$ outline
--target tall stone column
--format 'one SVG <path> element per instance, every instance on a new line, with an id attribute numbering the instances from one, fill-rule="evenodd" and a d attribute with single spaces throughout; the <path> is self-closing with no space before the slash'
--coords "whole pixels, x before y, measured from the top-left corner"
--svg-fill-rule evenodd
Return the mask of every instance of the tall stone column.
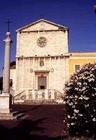
<path id="1" fill-rule="evenodd" d="M 5 52 L 4 65 L 3 78 L 3 95 L 5 93 L 9 94 L 10 92 L 10 49 L 12 40 L 11 40 L 10 36 L 10 32 L 6 32 L 6 39 L 4 40 L 5 44 Z"/>
<path id="2" fill-rule="evenodd" d="M 2 119 L 8 119 L 12 118 L 12 114 L 10 112 L 10 53 L 11 41 L 12 43 L 10 36 L 10 32 L 7 32 L 6 35 L 6 37 L 4 41 L 5 41 L 5 52 L 4 63 L 3 78 L 3 91 L 1 95 L 0 96 L 0 119 L 4 118 Z"/>

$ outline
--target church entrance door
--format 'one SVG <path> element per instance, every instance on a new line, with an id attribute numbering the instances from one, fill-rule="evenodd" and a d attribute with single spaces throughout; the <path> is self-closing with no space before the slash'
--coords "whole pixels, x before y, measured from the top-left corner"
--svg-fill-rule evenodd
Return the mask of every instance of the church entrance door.
<path id="1" fill-rule="evenodd" d="M 43 90 L 47 88 L 47 77 L 45 76 L 38 76 L 38 90 Z"/>

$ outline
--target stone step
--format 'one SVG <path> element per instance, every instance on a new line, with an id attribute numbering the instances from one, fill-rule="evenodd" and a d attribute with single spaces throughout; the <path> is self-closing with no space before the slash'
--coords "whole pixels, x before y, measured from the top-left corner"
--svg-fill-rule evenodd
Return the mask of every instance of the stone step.
<path id="1" fill-rule="evenodd" d="M 18 119 L 22 119 L 23 118 L 25 114 L 23 113 L 18 112 L 20 113 L 16 114 L 16 118 Z"/>
<path id="2" fill-rule="evenodd" d="M 11 113 L 0 113 L 0 120 L 12 120 L 16 119 L 16 116 L 12 116 L 14 115 Z"/>
<path id="3" fill-rule="evenodd" d="M 11 120 L 18 119 L 16 120 L 21 119 L 19 120 L 27 118 L 29 116 L 24 114 L 24 113 L 16 111 L 14 111 L 10 113 L 0 113 L 0 120 Z"/>
<path id="4" fill-rule="evenodd" d="M 18 112 L 20 111 L 11 111 L 14 116 L 15 116 L 20 113 Z"/>
<path id="5" fill-rule="evenodd" d="M 18 120 L 19 119 L 24 119 L 28 117 L 29 116 L 24 113 L 25 112 L 19 111 L 12 111 L 13 116 Z"/>
<path id="6" fill-rule="evenodd" d="M 51 99 L 52 100 L 45 99 L 47 100 L 26 100 L 21 104 L 29 104 L 27 105 L 36 104 L 57 104 L 57 102 L 56 101 Z"/>
<path id="7" fill-rule="evenodd" d="M 22 120 L 28 118 L 28 115 L 22 114 L 24 115 L 19 115 L 17 118 L 17 120 Z"/>

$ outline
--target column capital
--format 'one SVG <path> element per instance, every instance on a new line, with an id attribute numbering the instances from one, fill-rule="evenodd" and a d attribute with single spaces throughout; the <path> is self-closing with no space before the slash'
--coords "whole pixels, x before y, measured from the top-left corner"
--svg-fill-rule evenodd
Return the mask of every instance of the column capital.
<path id="1" fill-rule="evenodd" d="M 11 37 L 10 39 L 11 33 L 10 32 L 6 32 L 6 38 L 4 40 L 5 43 L 12 43 Z"/>

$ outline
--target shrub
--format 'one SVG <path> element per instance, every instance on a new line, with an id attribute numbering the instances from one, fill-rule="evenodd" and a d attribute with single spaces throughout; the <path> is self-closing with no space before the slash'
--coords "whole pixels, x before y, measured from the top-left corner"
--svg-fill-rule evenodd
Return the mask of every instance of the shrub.
<path id="1" fill-rule="evenodd" d="M 66 111 L 66 116 L 65 120 L 67 124 L 67 128 L 69 133 L 69 135 L 76 136 L 96 136 L 96 64 L 90 64 L 90 63 L 83 66 L 82 69 L 77 72 L 71 77 L 69 81 L 65 86 L 65 91 L 66 95 L 64 100 Z"/>

